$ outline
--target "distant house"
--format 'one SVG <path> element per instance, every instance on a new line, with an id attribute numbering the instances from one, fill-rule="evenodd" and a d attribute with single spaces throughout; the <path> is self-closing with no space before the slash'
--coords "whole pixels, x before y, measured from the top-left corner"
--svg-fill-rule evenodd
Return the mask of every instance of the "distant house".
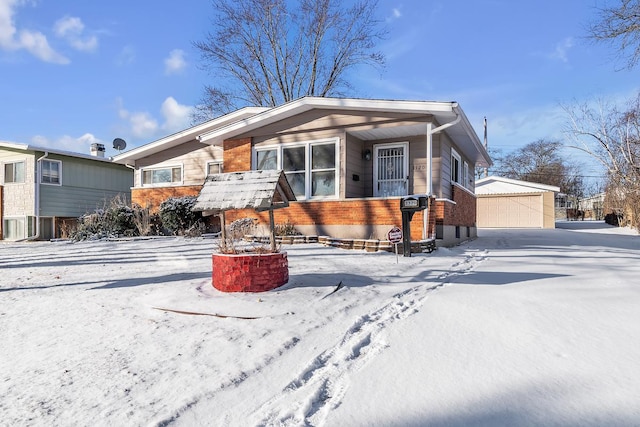
<path id="1" fill-rule="evenodd" d="M 603 191 L 603 193 L 599 193 L 592 196 L 583 198 L 578 201 L 579 209 L 583 211 L 583 215 L 584 219 L 603 220 L 605 215 L 604 208 L 604 204 L 606 195 Z"/>
<path id="2" fill-rule="evenodd" d="M 555 228 L 555 195 L 560 191 L 559 187 L 495 176 L 480 179 L 476 182 L 477 208 L 477 221 L 478 227 L 485 228 Z"/>
<path id="3" fill-rule="evenodd" d="M 106 201 L 119 194 L 129 200 L 131 187 L 133 183 L 133 173 L 131 169 L 100 156 L 105 150 L 99 145 L 95 146 L 94 155 L 75 153 L 23 144 L 0 141 L 0 239 L 9 240 L 34 239 L 48 239 L 60 236 L 60 228 L 64 221 L 74 219 L 105 205 Z"/>
<path id="4" fill-rule="evenodd" d="M 197 195 L 207 175 L 214 173 L 273 169 L 284 170 L 297 199 L 288 208 L 275 212 L 276 222 L 293 224 L 300 233 L 324 235 L 340 238 L 370 238 L 385 239 L 389 228 L 401 225 L 400 199 L 404 196 L 418 194 L 431 196 L 429 209 L 415 214 L 411 226 L 412 239 L 417 240 L 434 237 L 445 246 L 476 236 L 476 199 L 474 193 L 474 167 L 491 165 L 490 158 L 461 108 L 454 102 L 406 101 L 305 97 L 274 108 L 245 108 L 114 157 L 114 161 L 132 166 L 136 171 L 132 199 L 142 205 L 157 206 L 169 196 Z M 253 212 L 239 212 L 236 216 L 249 215 L 266 222 L 267 218 Z"/>

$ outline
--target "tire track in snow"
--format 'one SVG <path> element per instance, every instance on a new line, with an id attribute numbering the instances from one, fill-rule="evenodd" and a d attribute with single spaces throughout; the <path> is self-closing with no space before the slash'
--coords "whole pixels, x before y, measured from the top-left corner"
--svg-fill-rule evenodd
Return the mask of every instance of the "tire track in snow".
<path id="1" fill-rule="evenodd" d="M 256 423 L 258 426 L 323 425 L 329 413 L 340 405 L 349 385 L 351 375 L 358 371 L 387 346 L 382 333 L 393 322 L 404 319 L 417 312 L 430 293 L 450 283 L 455 277 L 468 273 L 487 258 L 488 251 L 469 252 L 462 261 L 452 264 L 447 271 L 437 277 L 436 284 L 431 286 L 419 285 L 393 295 L 391 302 L 372 312 L 359 317 L 348 329 L 339 343 L 318 355 L 286 386 L 280 395 L 266 402 L 256 413 L 266 415 Z"/>

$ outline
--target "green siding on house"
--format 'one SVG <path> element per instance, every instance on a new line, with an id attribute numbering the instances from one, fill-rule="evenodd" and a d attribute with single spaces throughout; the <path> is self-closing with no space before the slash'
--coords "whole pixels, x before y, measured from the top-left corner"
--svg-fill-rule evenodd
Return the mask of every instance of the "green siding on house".
<path id="1" fill-rule="evenodd" d="M 48 155 L 47 160 L 58 160 L 62 162 L 61 174 L 62 180 L 62 185 L 40 184 L 40 216 L 63 216 L 76 217 L 106 206 L 113 197 L 120 195 L 128 201 L 130 200 L 130 189 L 133 184 L 133 170 L 122 166 L 106 162 L 55 155 Z"/>
<path id="2" fill-rule="evenodd" d="M 130 192 L 126 193 L 108 190 L 104 190 L 88 189 L 79 187 L 63 186 L 42 185 L 40 196 L 40 216 L 47 216 L 72 217 L 77 217 L 89 212 L 93 212 L 98 208 L 104 208 L 112 198 L 120 194 L 125 197 L 128 202 L 130 199 Z"/>

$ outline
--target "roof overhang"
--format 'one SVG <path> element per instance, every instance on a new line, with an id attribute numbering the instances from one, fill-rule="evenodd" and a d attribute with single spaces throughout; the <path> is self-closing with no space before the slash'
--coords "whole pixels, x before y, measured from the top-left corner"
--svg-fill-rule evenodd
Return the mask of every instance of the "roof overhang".
<path id="1" fill-rule="evenodd" d="M 193 140 L 199 140 L 199 135 L 227 125 L 268 110 L 268 108 L 262 107 L 246 107 L 233 112 L 219 117 L 189 128 L 120 154 L 113 157 L 113 162 L 132 165 L 137 160 Z"/>
<path id="2" fill-rule="evenodd" d="M 430 116 L 440 125 L 454 121 L 459 115 L 462 119 L 455 125 L 445 130 L 458 147 L 479 166 L 490 166 L 492 162 L 476 133 L 457 102 L 384 100 L 339 98 L 309 97 L 304 97 L 297 100 L 267 110 L 255 115 L 237 121 L 202 134 L 198 138 L 201 142 L 213 145 L 222 145 L 223 141 L 255 130 L 259 128 L 311 110 L 318 109 L 369 112 L 384 112 L 405 113 Z M 427 123 L 415 125 L 399 126 L 393 128 L 379 128 L 374 130 L 360 131 L 347 131 L 360 138 L 369 139 L 381 139 L 401 133 L 405 136 L 427 134 Z"/>
<path id="3" fill-rule="evenodd" d="M 475 184 L 475 191 L 477 195 L 494 194 L 517 194 L 530 193 L 549 192 L 560 193 L 560 187 L 518 180 L 496 176 L 491 176 L 477 180 Z"/>
<path id="4" fill-rule="evenodd" d="M 112 163 L 112 159 L 104 157 L 100 157 L 89 154 L 74 152 L 52 148 L 38 146 L 34 146 L 29 144 L 0 141 L 0 147 L 23 151 L 39 152 L 71 157 L 104 162 L 108 163 Z"/>

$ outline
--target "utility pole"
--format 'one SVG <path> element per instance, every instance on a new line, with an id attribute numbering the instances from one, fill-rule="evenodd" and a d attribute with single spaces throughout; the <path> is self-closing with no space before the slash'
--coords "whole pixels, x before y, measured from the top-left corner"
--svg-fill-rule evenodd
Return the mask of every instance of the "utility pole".
<path id="1" fill-rule="evenodd" d="M 485 150 L 488 150 L 487 128 L 487 119 L 485 115 L 484 120 L 484 146 Z M 485 178 L 488 177 L 488 169 L 486 166 L 484 169 L 484 176 Z"/>

